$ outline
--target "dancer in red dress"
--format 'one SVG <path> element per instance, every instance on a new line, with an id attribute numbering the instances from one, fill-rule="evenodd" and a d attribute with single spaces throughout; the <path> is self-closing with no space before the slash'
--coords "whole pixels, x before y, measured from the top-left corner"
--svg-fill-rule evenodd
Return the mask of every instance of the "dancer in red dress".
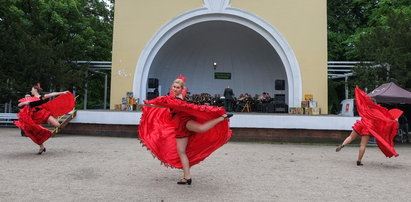
<path id="1" fill-rule="evenodd" d="M 192 182 L 190 171 L 190 167 L 202 161 L 217 149 L 226 143 L 231 138 L 231 131 L 229 128 L 228 120 L 233 114 L 227 114 L 223 107 L 218 107 L 202 105 L 197 105 L 184 101 L 185 94 L 187 90 L 185 87 L 185 78 L 181 76 L 172 83 L 170 96 L 162 96 L 145 102 L 139 128 L 139 138 L 143 145 L 147 147 L 152 153 L 156 157 L 164 164 L 171 167 L 183 169 L 183 178 L 176 183 L 181 184 L 186 184 L 190 185 Z"/>
<path id="2" fill-rule="evenodd" d="M 49 123 L 55 127 L 59 127 L 61 125 L 55 117 L 63 115 L 73 110 L 74 106 L 74 97 L 69 91 L 61 92 L 55 92 L 43 95 L 42 93 L 43 91 L 38 83 L 37 86 L 33 86 L 31 90 L 32 97 L 28 97 L 20 99 L 18 106 L 23 107 L 18 114 L 19 120 L 15 121 L 15 125 L 19 127 L 25 134 L 27 136 L 32 139 L 33 142 L 39 145 L 39 155 L 47 151 L 43 144 L 45 141 L 51 137 L 52 132 L 46 128 L 43 127 L 39 124 Z M 47 102 L 47 99 L 55 96 L 59 96 L 52 100 Z"/>
<path id="3" fill-rule="evenodd" d="M 359 120 L 354 124 L 353 129 L 350 135 L 346 138 L 342 144 L 336 148 L 336 152 L 340 151 L 343 147 L 351 142 L 356 139 L 360 134 L 361 140 L 359 149 L 359 153 L 357 161 L 357 166 L 361 166 L 363 165 L 361 161 L 365 152 L 366 146 L 370 137 L 371 136 L 375 137 L 377 144 L 380 149 L 387 157 L 398 156 L 394 149 L 394 144 L 393 140 L 397 132 L 398 126 L 397 122 L 399 118 L 403 112 L 398 109 L 394 109 L 388 110 L 372 101 L 371 98 L 366 95 L 366 93 L 361 90 L 357 86 L 355 90 L 356 102 L 357 110 L 361 116 L 361 120 Z"/>

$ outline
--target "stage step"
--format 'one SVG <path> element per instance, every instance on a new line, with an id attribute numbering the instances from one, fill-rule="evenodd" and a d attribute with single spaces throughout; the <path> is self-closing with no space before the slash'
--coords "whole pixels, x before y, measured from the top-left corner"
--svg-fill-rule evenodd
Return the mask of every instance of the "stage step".
<path id="1" fill-rule="evenodd" d="M 77 113 L 77 110 L 74 110 L 72 111 L 67 114 L 61 116 L 56 119 L 60 122 L 60 126 L 59 127 L 55 127 L 52 133 L 53 135 L 53 136 L 59 133 L 63 127 L 64 128 L 75 116 L 76 118 Z"/>

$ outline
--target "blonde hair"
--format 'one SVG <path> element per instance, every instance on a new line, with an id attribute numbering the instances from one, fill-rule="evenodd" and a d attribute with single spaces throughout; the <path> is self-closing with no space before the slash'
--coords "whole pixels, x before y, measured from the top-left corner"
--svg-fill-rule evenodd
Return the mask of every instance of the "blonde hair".
<path id="1" fill-rule="evenodd" d="M 180 85 L 182 89 L 183 87 L 184 89 L 184 81 L 181 79 L 177 79 L 172 82 L 175 83 L 176 83 Z"/>

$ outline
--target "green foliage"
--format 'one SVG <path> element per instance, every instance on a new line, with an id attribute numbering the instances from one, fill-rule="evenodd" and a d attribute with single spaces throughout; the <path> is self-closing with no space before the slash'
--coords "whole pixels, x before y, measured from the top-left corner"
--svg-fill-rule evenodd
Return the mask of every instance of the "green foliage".
<path id="1" fill-rule="evenodd" d="M 350 89 L 354 89 L 357 85 L 362 89 L 363 89 L 368 92 L 374 89 L 387 81 L 387 76 L 388 72 L 385 66 L 378 66 L 367 64 L 363 64 L 353 69 L 355 73 L 355 77 L 352 78 L 349 82 L 349 89 Z M 351 90 L 349 95 L 350 97 L 354 97 L 354 92 L 355 91 Z"/>
<path id="2" fill-rule="evenodd" d="M 392 81 L 405 88 L 411 91 L 411 57 L 411 1 L 407 0 L 328 0 L 328 56 L 329 60 L 344 61 L 363 61 L 363 63 L 353 70 L 354 76 L 349 78 L 349 89 L 353 89 L 357 85 L 364 89 L 372 90 L 376 87 L 384 83 Z M 335 86 L 341 85 L 338 80 L 329 80 L 329 105 L 332 105 L 342 92 L 336 94 L 331 92 L 335 89 L 342 89 Z M 350 90 L 350 97 L 352 97 L 352 90 Z"/>
<path id="3" fill-rule="evenodd" d="M 337 114 L 340 110 L 340 101 L 346 98 L 344 96 L 345 88 L 345 84 L 344 80 L 336 80 L 328 79 L 328 113 L 333 114 Z"/>
<path id="4" fill-rule="evenodd" d="M 353 36 L 356 49 L 353 51 L 363 61 L 373 61 L 377 65 L 381 66 L 380 70 L 367 68 L 364 70 L 355 69 L 356 76 L 353 80 L 353 82 L 363 83 L 367 86 L 377 86 L 383 83 L 392 81 L 405 88 L 411 91 L 411 83 L 410 79 L 411 73 L 411 5 L 410 1 L 391 1 L 385 0 L 380 3 L 378 8 L 374 9 L 368 24 L 373 25 L 367 29 L 361 29 Z M 361 71 L 368 71 L 373 72 L 367 74 Z M 369 80 L 367 84 L 364 83 L 365 80 Z M 366 76 L 374 76 L 369 78 Z"/>
<path id="5" fill-rule="evenodd" d="M 111 55 L 113 11 L 101 0 L 67 0 L 63 1 L 51 0 L 0 0 L 0 48 L 0 78 L 1 82 L 0 93 L 0 104 L 10 100 L 15 100 L 24 95 L 34 85 L 39 81 L 45 91 L 57 91 L 76 88 L 79 94 L 83 94 L 84 77 L 87 66 L 75 66 L 72 61 L 83 60 L 111 61 Z"/>
<path id="6" fill-rule="evenodd" d="M 372 10 L 376 7 L 378 0 L 328 0 L 327 3 L 328 37 L 328 57 L 330 61 L 351 61 L 359 59 L 354 55 L 350 54 L 354 48 L 352 41 L 351 36 L 356 33 L 357 29 L 367 27 L 367 22 L 369 18 L 370 12 Z"/>

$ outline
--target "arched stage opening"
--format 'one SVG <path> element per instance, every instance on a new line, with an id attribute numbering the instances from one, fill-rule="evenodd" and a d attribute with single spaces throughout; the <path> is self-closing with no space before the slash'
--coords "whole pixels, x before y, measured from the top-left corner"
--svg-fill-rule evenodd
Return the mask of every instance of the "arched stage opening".
<path id="1" fill-rule="evenodd" d="M 287 80 L 284 66 L 274 48 L 260 35 L 254 31 L 242 25 L 230 22 L 220 21 L 208 21 L 189 26 L 177 33 L 166 42 L 157 54 L 153 61 L 148 74 L 149 78 L 158 78 L 160 87 L 160 95 L 165 95 L 168 91 L 171 83 L 180 73 L 188 78 L 187 83 L 190 92 L 196 94 L 200 93 L 221 94 L 226 86 L 230 84 L 237 96 L 241 93 L 248 93 L 252 95 L 267 92 L 271 94 L 287 94 L 287 90 L 275 90 L 275 80 Z M 229 78 L 218 79 L 219 74 L 221 74 Z"/>
<path id="2" fill-rule="evenodd" d="M 285 102 L 291 107 L 299 106 L 302 95 L 302 84 L 299 66 L 293 51 L 285 39 L 275 28 L 258 17 L 239 9 L 227 7 L 216 10 L 210 8 L 202 8 L 193 10 L 178 16 L 162 27 L 152 38 L 144 49 L 139 58 L 136 68 L 133 88 L 134 94 L 142 100 L 147 99 L 147 94 L 150 90 L 148 83 L 148 78 L 157 78 L 159 82 L 159 95 L 165 95 L 169 90 L 170 84 L 180 73 L 188 78 L 187 84 L 190 93 L 195 94 L 199 93 L 222 94 L 225 87 L 230 84 L 237 96 L 243 93 L 248 93 L 252 96 L 268 92 L 271 96 L 278 95 L 285 95 Z M 284 81 L 284 89 L 276 88 L 275 80 Z M 214 61 L 218 66 L 213 66 Z"/>

